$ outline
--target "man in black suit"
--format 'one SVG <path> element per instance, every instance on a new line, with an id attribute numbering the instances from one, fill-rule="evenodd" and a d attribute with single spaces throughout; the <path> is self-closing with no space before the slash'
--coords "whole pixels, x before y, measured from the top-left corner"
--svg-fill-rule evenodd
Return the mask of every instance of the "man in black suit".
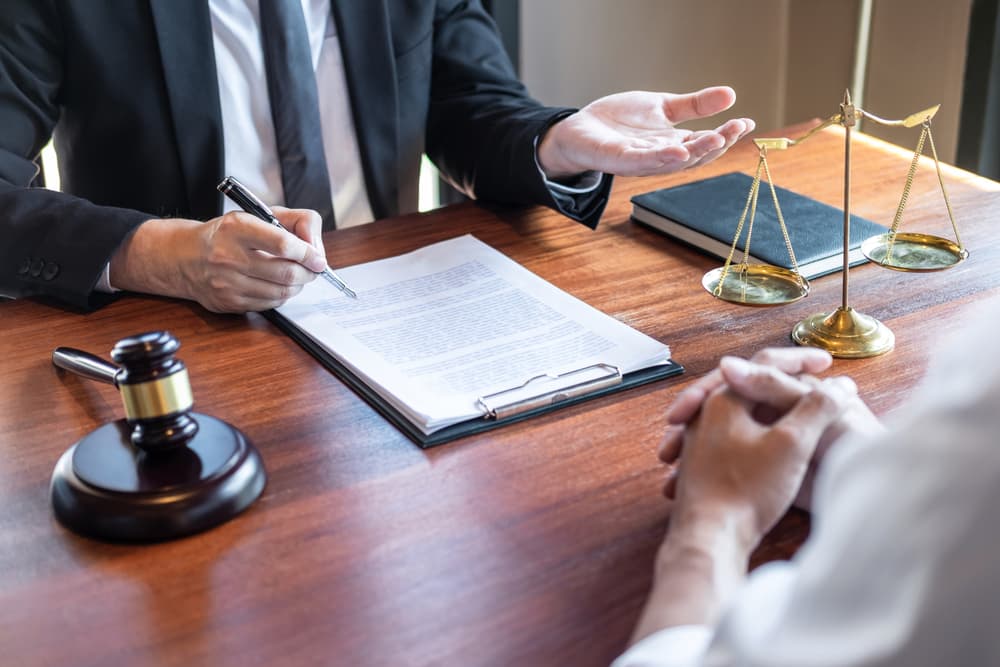
<path id="1" fill-rule="evenodd" d="M 225 173 L 223 107 L 214 41 L 219 38 L 214 14 L 231 6 L 256 18 L 255 0 L 93 0 L 84 4 L 51 0 L 5 0 L 0 11 L 0 236 L 0 296 L 44 295 L 76 306 L 95 307 L 108 287 L 192 299 L 215 311 L 261 310 L 282 304 L 325 266 L 319 216 L 312 211 L 276 209 L 290 236 L 243 213 L 223 214 L 223 199 L 214 187 Z M 488 201 L 547 205 L 594 227 L 606 202 L 611 174 L 660 174 L 711 160 L 753 128 L 749 119 L 732 119 L 714 131 L 690 132 L 674 128 L 674 123 L 718 113 L 734 103 L 733 90 L 721 87 L 684 95 L 632 92 L 602 98 L 581 110 L 545 107 L 532 100 L 515 76 L 490 19 L 477 1 L 330 0 L 327 14 L 336 32 L 371 217 L 379 218 L 415 210 L 420 157 L 425 152 L 452 183 L 471 197 Z M 62 192 L 29 187 L 36 177 L 39 152 L 53 134 L 60 161 Z M 586 188 L 559 188 L 588 172 L 603 172 Z"/>

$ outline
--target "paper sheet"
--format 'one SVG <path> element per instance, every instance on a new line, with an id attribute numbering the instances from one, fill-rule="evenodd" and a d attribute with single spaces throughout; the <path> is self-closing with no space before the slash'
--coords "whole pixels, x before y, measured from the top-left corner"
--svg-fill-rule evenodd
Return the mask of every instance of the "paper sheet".
<path id="1" fill-rule="evenodd" d="M 625 373 L 669 361 L 669 348 L 569 295 L 468 234 L 406 254 L 337 270 L 339 275 L 358 293 L 358 300 L 350 299 L 322 280 L 313 281 L 302 292 L 278 310 L 416 424 L 426 435 L 445 426 L 481 416 L 478 397 L 519 386 L 529 378 L 545 373 L 557 374 L 598 363 L 611 364 Z"/>

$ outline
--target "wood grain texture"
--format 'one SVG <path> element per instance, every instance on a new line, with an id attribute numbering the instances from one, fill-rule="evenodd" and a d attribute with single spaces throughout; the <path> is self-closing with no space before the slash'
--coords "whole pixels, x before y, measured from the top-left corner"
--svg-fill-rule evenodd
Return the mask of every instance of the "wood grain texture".
<path id="1" fill-rule="evenodd" d="M 622 650 L 649 586 L 653 554 L 665 530 L 668 509 L 659 494 L 662 472 L 655 455 L 665 407 L 680 389 L 713 367 L 722 354 L 748 355 L 766 345 L 787 345 L 795 321 L 840 305 L 840 275 L 815 280 L 808 299 L 777 309 L 744 308 L 712 299 L 700 286 L 701 275 L 718 263 L 628 220 L 631 194 L 733 170 L 753 171 L 757 152 L 745 142 L 723 159 L 695 172 L 656 179 L 619 179 L 599 230 L 593 232 L 544 209 L 521 210 L 466 204 L 335 232 L 326 238 L 330 262 L 335 268 L 403 252 L 469 232 L 566 291 L 670 346 L 687 374 L 423 452 L 260 316 L 216 316 L 193 304 L 130 296 L 92 314 L 73 314 L 33 300 L 0 303 L 0 660 L 10 665 L 606 665 Z M 123 416 L 115 388 L 66 375 L 50 366 L 50 353 L 60 344 L 107 355 L 117 338 L 165 327 L 180 339 L 198 410 L 236 424 L 258 445 L 270 474 L 261 500 L 239 518 L 201 535 L 151 546 L 106 545 L 77 537 L 58 526 L 49 507 L 48 483 L 55 461 L 67 447 L 100 424 Z M 1000 292 L 1000 255 L 992 221 L 1000 205 L 1000 186 L 948 167 L 946 183 L 971 258 L 949 272 L 907 275 L 868 265 L 851 271 L 852 305 L 886 323 L 897 335 L 897 349 L 883 358 L 835 362 L 834 372 L 852 374 L 877 413 L 886 414 L 903 404 L 936 348 L 967 321 L 962 310 Z M 840 206 L 843 134 L 833 129 L 770 160 L 775 183 Z M 908 162 L 908 153 L 862 137 L 854 144 L 853 211 L 878 222 L 891 222 Z M 950 233 L 931 165 L 922 166 L 903 229 Z M 808 532 L 808 517 L 793 511 L 755 553 L 754 564 L 791 555 Z M 797 137 L 805 125 L 783 131 Z"/>

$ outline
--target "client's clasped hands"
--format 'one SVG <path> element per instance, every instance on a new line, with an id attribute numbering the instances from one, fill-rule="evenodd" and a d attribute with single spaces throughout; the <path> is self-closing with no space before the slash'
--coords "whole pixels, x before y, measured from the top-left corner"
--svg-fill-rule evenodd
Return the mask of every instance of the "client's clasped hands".
<path id="1" fill-rule="evenodd" d="M 679 394 L 667 412 L 669 426 L 659 450 L 660 459 L 671 465 L 664 491 L 673 501 L 668 532 L 658 552 L 653 586 L 633 636 L 633 643 L 664 627 L 714 624 L 725 604 L 744 580 L 750 554 L 769 529 L 783 516 L 797 495 L 806 502 L 812 487 L 811 473 L 828 447 L 838 439 L 857 432 L 870 433 L 882 427 L 858 396 L 855 383 L 844 376 L 819 380 L 814 374 L 827 370 L 833 361 L 826 351 L 805 347 L 763 350 L 748 361 L 733 357 L 723 358 L 719 366 Z"/>
<path id="2" fill-rule="evenodd" d="M 858 395 L 853 380 L 842 375 L 821 380 L 812 375 L 827 370 L 833 362 L 829 354 L 817 348 L 769 348 L 758 353 L 749 361 L 734 357 L 724 357 L 717 368 L 680 393 L 667 412 L 669 426 L 658 451 L 662 461 L 672 465 L 663 492 L 675 501 L 671 519 L 672 529 L 694 512 L 701 514 L 719 512 L 739 519 L 752 547 L 780 518 L 793 502 L 807 509 L 811 501 L 813 474 L 831 443 L 853 432 L 870 434 L 884 428 Z"/>

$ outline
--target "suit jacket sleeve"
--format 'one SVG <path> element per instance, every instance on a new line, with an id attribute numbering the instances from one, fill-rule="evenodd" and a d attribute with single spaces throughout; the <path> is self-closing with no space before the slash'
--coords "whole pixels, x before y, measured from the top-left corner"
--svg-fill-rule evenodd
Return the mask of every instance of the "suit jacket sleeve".
<path id="1" fill-rule="evenodd" d="M 438 4 L 433 40 L 433 68 L 427 128 L 427 153 L 451 183 L 469 196 L 480 200 L 520 204 L 539 204 L 551 207 L 594 228 L 606 204 L 611 184 L 611 176 L 605 176 L 596 191 L 576 196 L 555 196 L 546 185 L 535 159 L 535 142 L 552 124 L 573 113 L 574 109 L 546 107 L 530 97 L 514 71 L 491 18 L 478 3 L 441 0 Z"/>
<path id="2" fill-rule="evenodd" d="M 86 200 L 41 188 L 29 187 L 38 171 L 35 163 L 42 147 L 48 142 L 60 115 L 60 91 L 64 68 L 60 17 L 52 2 L 44 0 L 5 0 L 0 11 L 0 136 L 0 254 L 0 296 L 17 297 L 45 294 L 82 308 L 94 306 L 92 290 L 103 268 L 119 245 L 137 226 L 152 216 L 137 211 L 96 205 Z"/>

